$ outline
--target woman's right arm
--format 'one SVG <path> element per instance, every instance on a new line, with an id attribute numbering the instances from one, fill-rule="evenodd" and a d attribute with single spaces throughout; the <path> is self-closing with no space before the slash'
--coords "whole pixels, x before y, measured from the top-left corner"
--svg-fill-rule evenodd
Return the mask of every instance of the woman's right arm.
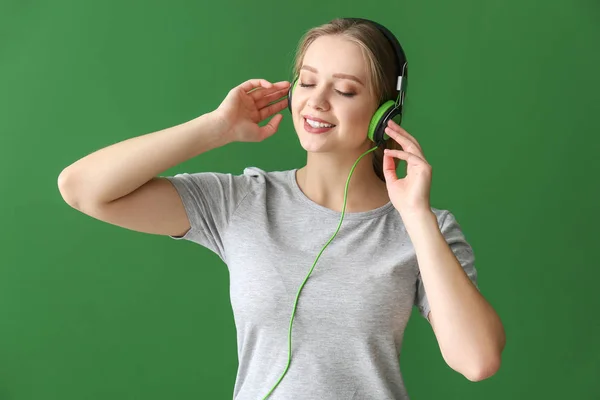
<path id="1" fill-rule="evenodd" d="M 189 159 L 230 142 L 224 131 L 224 126 L 215 113 L 207 113 L 188 122 L 155 132 L 132 138 L 101 149 L 77 161 L 63 170 L 58 177 L 58 186 L 63 199 L 72 207 L 97 219 L 129 229 L 149 233 L 181 236 L 191 228 L 179 195 L 172 184 L 165 178 L 157 177 L 160 173 Z"/>
<path id="2" fill-rule="evenodd" d="M 119 142 L 94 152 L 66 167 L 58 176 L 58 186 L 63 199 L 72 207 L 99 220 L 133 230 L 155 234 L 182 236 L 190 229 L 190 224 L 181 199 L 174 186 L 165 178 L 157 177 L 163 172 L 189 159 L 234 141 L 260 141 L 275 133 L 283 115 L 275 116 L 265 127 L 258 127 L 259 122 L 287 107 L 287 100 L 270 105 L 289 89 L 289 82 L 280 82 L 273 84 L 263 79 L 251 79 L 232 89 L 216 111 L 211 112 L 179 125 Z"/>

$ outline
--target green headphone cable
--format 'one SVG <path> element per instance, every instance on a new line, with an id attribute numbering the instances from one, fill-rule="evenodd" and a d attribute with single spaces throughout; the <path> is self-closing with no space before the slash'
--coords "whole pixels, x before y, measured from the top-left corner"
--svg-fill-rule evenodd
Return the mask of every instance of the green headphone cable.
<path id="1" fill-rule="evenodd" d="M 287 372 L 290 364 L 291 356 L 291 339 L 292 325 L 297 305 L 298 298 L 303 287 L 315 267 L 318 260 L 325 249 L 331 242 L 337 234 L 341 226 L 345 213 L 348 189 L 350 180 L 355 168 L 358 163 L 364 156 L 378 148 L 378 146 L 376 146 L 363 153 L 355 162 L 351 169 L 345 186 L 343 207 L 340 221 L 336 230 L 332 237 L 329 240 L 322 249 L 315 260 L 312 267 L 298 291 L 294 305 L 288 333 L 288 362 L 282 375 L 273 387 L 262 400 L 267 398 L 281 381 Z"/>

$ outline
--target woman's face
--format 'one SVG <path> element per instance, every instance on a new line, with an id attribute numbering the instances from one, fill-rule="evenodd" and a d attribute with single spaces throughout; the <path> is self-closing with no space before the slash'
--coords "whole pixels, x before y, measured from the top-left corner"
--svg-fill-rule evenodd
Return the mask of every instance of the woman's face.
<path id="1" fill-rule="evenodd" d="M 340 36 L 322 36 L 315 40 L 306 51 L 300 72 L 299 79 L 292 98 L 292 111 L 294 126 L 304 149 L 311 152 L 346 152 L 363 148 L 368 141 L 367 132 L 370 120 L 377 108 L 377 104 L 370 92 L 366 62 L 359 47 L 352 42 Z M 330 128 L 312 128 L 308 124 L 311 117 L 325 121 L 336 126 Z"/>

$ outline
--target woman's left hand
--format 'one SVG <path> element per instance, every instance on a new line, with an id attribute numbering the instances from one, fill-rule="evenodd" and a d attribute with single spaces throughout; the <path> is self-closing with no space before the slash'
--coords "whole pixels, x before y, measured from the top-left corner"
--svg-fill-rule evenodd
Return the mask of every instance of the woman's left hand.
<path id="1" fill-rule="evenodd" d="M 430 193 L 432 174 L 432 167 L 425 159 L 422 149 L 417 140 L 395 122 L 390 120 L 385 130 L 388 135 L 401 145 L 403 150 L 385 149 L 383 161 L 383 171 L 390 200 L 401 215 L 406 216 L 423 212 L 431 212 L 430 203 Z M 406 177 L 398 180 L 394 161 L 395 157 L 406 161 L 407 165 Z"/>

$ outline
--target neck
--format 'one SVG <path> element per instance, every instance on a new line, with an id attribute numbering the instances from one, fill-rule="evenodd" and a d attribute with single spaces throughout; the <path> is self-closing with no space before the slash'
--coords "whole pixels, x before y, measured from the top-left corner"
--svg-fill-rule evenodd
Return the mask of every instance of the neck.
<path id="1" fill-rule="evenodd" d="M 314 153 L 308 152 L 306 165 L 297 171 L 296 178 L 298 185 L 305 195 L 317 204 L 338 212 L 342 211 L 344 200 L 344 192 L 349 173 L 360 154 L 355 157 L 350 157 L 329 153 Z M 362 212 L 374 209 L 382 206 L 389 202 L 386 185 L 376 174 L 372 165 L 372 154 L 370 153 L 362 158 L 355 168 L 348 186 L 348 195 L 346 203 L 346 212 Z"/>

